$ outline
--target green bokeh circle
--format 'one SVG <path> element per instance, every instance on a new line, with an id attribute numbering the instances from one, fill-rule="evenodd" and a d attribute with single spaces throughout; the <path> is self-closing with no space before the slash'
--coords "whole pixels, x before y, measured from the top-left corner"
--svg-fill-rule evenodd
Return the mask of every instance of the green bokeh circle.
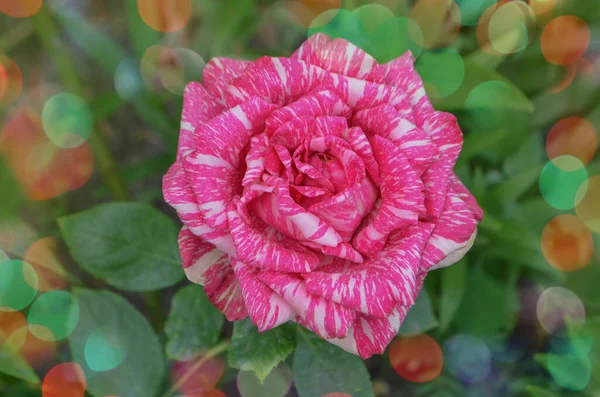
<path id="1" fill-rule="evenodd" d="M 51 332 L 51 336 L 48 332 L 40 332 L 38 327 L 30 327 L 30 331 L 38 338 L 44 340 L 48 340 L 51 338 L 58 341 L 63 339 L 70 335 L 74 330 L 79 320 L 79 306 L 75 297 L 68 292 L 64 291 L 53 291 L 41 295 L 33 304 L 28 314 L 28 321 L 30 326 L 35 325 L 39 325 Z"/>
<path id="2" fill-rule="evenodd" d="M 546 164 L 542 170 L 539 180 L 539 186 L 541 194 L 549 205 L 560 210 L 568 210 L 574 208 L 585 194 L 577 194 L 580 188 L 584 189 L 587 184 L 588 174 L 586 169 L 579 159 L 573 156 L 558 156 Z"/>
<path id="3" fill-rule="evenodd" d="M 17 260 L 5 260 L 0 262 L 0 311 L 16 311 L 21 310 L 28 306 L 36 296 L 38 288 L 38 277 L 34 269 L 28 263 Z"/>
<path id="4" fill-rule="evenodd" d="M 452 49 L 441 49 L 436 51 L 430 51 L 423 54 L 416 64 L 416 68 L 424 83 L 432 85 L 440 97 L 445 97 L 451 94 L 457 90 L 463 82 L 465 74 L 465 67 L 464 62 L 459 53 Z"/>
<path id="5" fill-rule="evenodd" d="M 63 93 L 55 95 L 48 100 L 45 105 L 42 114 L 42 123 L 45 131 L 50 140 L 60 147 L 67 148 L 71 148 L 79 146 L 87 140 L 91 134 L 93 126 L 93 116 L 86 102 L 82 99 L 72 94 Z"/>
<path id="6" fill-rule="evenodd" d="M 119 330 L 107 328 L 103 328 L 95 331 L 89 336 L 85 343 L 84 350 L 84 355 L 87 366 L 94 371 L 101 372 L 112 370 L 122 364 L 126 357 L 127 353 L 127 347 L 120 339 Z"/>

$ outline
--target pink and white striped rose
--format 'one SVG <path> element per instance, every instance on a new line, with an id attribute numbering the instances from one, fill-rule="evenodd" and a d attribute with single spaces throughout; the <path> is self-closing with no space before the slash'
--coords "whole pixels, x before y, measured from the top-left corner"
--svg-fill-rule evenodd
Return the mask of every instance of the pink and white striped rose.
<path id="1" fill-rule="evenodd" d="M 318 34 L 311 37 L 289 58 L 263 57 L 253 62 L 215 57 L 204 69 L 203 83 L 191 83 L 186 87 L 177 160 L 164 177 L 163 190 L 166 201 L 176 209 L 184 225 L 178 238 L 185 271 L 190 280 L 203 286 L 211 302 L 233 322 L 249 316 L 262 332 L 292 320 L 323 338 L 363 358 L 383 352 L 397 331 L 420 290 L 428 271 L 456 263 L 472 245 L 483 213 L 474 198 L 452 171 L 462 146 L 462 134 L 453 115 L 433 110 L 409 53 L 381 66 L 368 54 L 347 41 Z"/>

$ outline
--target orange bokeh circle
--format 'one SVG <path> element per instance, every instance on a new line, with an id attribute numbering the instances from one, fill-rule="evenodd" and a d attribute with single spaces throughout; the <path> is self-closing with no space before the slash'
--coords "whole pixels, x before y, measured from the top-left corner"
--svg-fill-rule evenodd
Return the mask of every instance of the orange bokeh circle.
<path id="1" fill-rule="evenodd" d="M 212 391 L 224 374 L 225 366 L 223 359 L 219 357 L 210 358 L 204 362 L 197 368 L 195 366 L 197 362 L 204 359 L 201 355 L 191 360 L 174 362 L 171 368 L 171 379 L 174 384 L 181 384 L 178 391 L 185 395 L 194 396 L 198 395 L 203 396 L 203 394 Z M 194 369 L 194 373 L 188 376 L 189 370 Z"/>
<path id="2" fill-rule="evenodd" d="M 54 366 L 46 375 L 42 384 L 42 397 L 84 397 L 87 384 L 85 374 L 80 365 L 76 363 L 64 363 Z"/>
<path id="3" fill-rule="evenodd" d="M 567 65 L 576 61 L 582 57 L 586 51 L 590 43 L 591 35 L 589 27 L 586 21 L 578 17 L 570 15 L 558 17 L 549 22 L 543 30 L 541 38 L 541 46 L 542 52 L 547 61 L 553 64 L 560 65 Z"/>
<path id="4" fill-rule="evenodd" d="M 594 156 L 598 141 L 594 125 L 585 119 L 577 117 L 570 117 L 561 120 L 554 125 L 547 136 L 546 143 L 546 148 L 549 159 L 553 159 L 559 156 L 570 155 L 578 158 L 584 164 L 588 164 Z"/>
<path id="5" fill-rule="evenodd" d="M 38 276 L 38 291 L 45 292 L 61 289 L 66 287 L 67 283 L 65 279 L 66 273 L 59 260 L 57 255 L 60 247 L 60 241 L 54 237 L 45 237 L 35 242 L 29 247 L 24 256 L 24 261 L 32 266 Z"/>
<path id="6" fill-rule="evenodd" d="M 56 341 L 46 338 L 47 340 L 40 339 L 32 333 L 27 325 L 26 325 L 14 331 L 6 340 L 7 345 L 8 345 L 16 351 L 33 367 L 41 367 L 50 361 L 55 355 L 57 350 Z M 41 326 L 36 326 L 35 332 L 39 334 L 50 333 L 48 329 Z"/>
<path id="7" fill-rule="evenodd" d="M 191 0 L 138 0 L 138 9 L 143 20 L 152 28 L 161 32 L 174 32 L 180 30 L 186 26 L 192 15 L 192 7 Z"/>
<path id="8" fill-rule="evenodd" d="M 438 343 L 431 337 L 424 334 L 413 336 L 396 338 L 392 343 L 389 350 L 389 359 L 392 366 L 397 373 L 406 380 L 417 383 L 427 382 L 433 380 L 438 377 L 442 370 L 443 366 L 443 355 L 442 350 Z"/>
<path id="9" fill-rule="evenodd" d="M 0 12 L 4 13 L 12 17 L 17 18 L 26 18 L 31 16 L 37 13 L 40 9 L 43 3 L 43 0 L 0 0 Z"/>
<path id="10" fill-rule="evenodd" d="M 575 216 L 567 214 L 562 214 L 551 220 L 545 227 L 542 233 L 541 242 L 542 253 L 546 259 L 552 266 L 561 271 L 570 272 L 578 270 L 584 267 L 590 262 L 594 248 L 593 238 L 587 227 Z"/>
<path id="11" fill-rule="evenodd" d="M 23 79 L 21 71 L 18 65 L 13 61 L 5 56 L 0 55 L 0 107 L 6 106 L 12 102 L 21 94 L 23 82 Z"/>

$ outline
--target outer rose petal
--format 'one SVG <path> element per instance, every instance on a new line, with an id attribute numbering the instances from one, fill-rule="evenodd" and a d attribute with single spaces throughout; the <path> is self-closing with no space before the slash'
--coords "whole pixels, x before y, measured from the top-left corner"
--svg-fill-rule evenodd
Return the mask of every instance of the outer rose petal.
<path id="1" fill-rule="evenodd" d="M 221 103 L 225 104 L 225 95 L 227 91 L 227 87 L 231 81 L 241 75 L 247 66 L 251 64 L 251 61 L 243 60 L 238 60 L 220 57 L 217 57 L 210 60 L 205 67 L 203 71 L 203 83 L 207 90 Z"/>
<path id="2" fill-rule="evenodd" d="M 250 64 L 241 76 L 232 81 L 228 88 L 227 101 L 228 106 L 234 106 L 250 98 L 257 96 L 273 104 L 286 105 L 291 103 L 312 90 L 322 82 L 329 74 L 322 69 L 295 59 L 262 57 Z"/>
<path id="3" fill-rule="evenodd" d="M 308 328 L 323 338 L 343 337 L 347 335 L 349 329 L 356 319 L 356 313 L 352 310 L 328 300 L 312 295 L 307 292 L 303 280 L 293 276 L 281 273 L 273 272 L 261 272 L 257 277 L 271 287 L 274 291 L 285 299 L 294 309 L 298 315 L 297 322 L 301 325 Z"/>
<path id="4" fill-rule="evenodd" d="M 227 231 L 218 230 L 207 225 L 203 215 L 197 204 L 196 198 L 192 190 L 185 177 L 185 173 L 182 163 L 178 161 L 172 165 L 163 179 L 163 194 L 166 201 L 177 211 L 178 215 L 184 224 L 194 234 L 201 237 L 228 254 L 235 254 L 235 247 L 230 235 Z"/>
<path id="5" fill-rule="evenodd" d="M 456 181 L 449 190 L 444 209 L 440 216 L 435 222 L 435 228 L 428 243 L 423 252 L 423 260 L 421 266 L 422 270 L 426 271 L 451 265 L 462 258 L 467 251 L 471 248 L 477 233 L 477 223 L 469 206 L 460 198 L 460 194 L 456 190 Z"/>
<path id="6" fill-rule="evenodd" d="M 433 229 L 433 225 L 421 224 L 416 226 L 397 231 L 390 235 L 386 247 L 378 256 L 371 258 L 361 265 L 353 265 L 336 261 L 317 270 L 303 275 L 306 281 L 307 291 L 312 294 L 320 296 L 370 316 L 383 317 L 390 315 L 396 305 L 413 305 L 415 296 L 415 281 L 418 274 L 422 251 Z"/>
<path id="7" fill-rule="evenodd" d="M 237 321 L 247 317 L 246 307 L 243 301 L 238 282 L 234 275 L 228 256 L 213 245 L 192 234 L 188 227 L 183 227 L 179 235 L 178 241 L 180 249 L 185 273 L 190 281 L 203 285 L 208 298 L 214 305 L 226 315 L 229 321 Z"/>
<path id="8" fill-rule="evenodd" d="M 377 67 L 377 63 L 374 58 L 358 47 L 351 43 L 345 40 L 337 38 L 332 40 L 326 35 L 321 33 L 317 33 L 308 38 L 292 56 L 332 72 L 342 74 L 350 77 L 365 78 Z"/>
<path id="9" fill-rule="evenodd" d="M 195 129 L 202 123 L 206 122 L 225 110 L 223 106 L 212 97 L 200 83 L 192 82 L 186 86 L 184 93 L 182 117 L 177 157 L 179 159 L 194 150 L 197 144 L 194 134 Z"/>
<path id="10" fill-rule="evenodd" d="M 451 182 L 453 191 L 465 202 L 473 214 L 474 217 L 477 222 L 481 222 L 483 218 L 483 210 L 479 206 L 475 198 L 471 193 L 464 185 L 453 172 L 451 176 Z"/>
<path id="11" fill-rule="evenodd" d="M 453 169 L 462 147 L 463 140 L 461 131 L 456 120 L 456 117 L 449 113 L 439 112 L 431 112 L 425 119 L 421 120 L 422 129 L 427 132 L 438 147 L 440 152 L 439 159 L 432 164 L 426 171 L 423 176 L 423 180 L 425 185 L 425 204 L 428 214 L 435 217 L 439 216 L 443 208 Z"/>
<path id="12" fill-rule="evenodd" d="M 260 271 L 233 258 L 231 260 L 236 276 L 239 281 L 248 312 L 252 321 L 257 327 L 260 332 L 266 331 L 289 321 L 296 317 L 296 314 L 290 305 L 265 284 L 257 278 Z"/>
<path id="13" fill-rule="evenodd" d="M 234 194 L 241 185 L 242 176 L 240 170 L 241 156 L 252 135 L 256 133 L 264 123 L 264 119 L 275 107 L 258 98 L 253 98 L 231 109 L 198 128 L 195 133 L 198 140 L 198 147 L 194 152 L 185 157 L 184 164 L 187 179 L 194 191 L 199 207 L 208 225 L 213 228 L 228 231 L 226 209 Z"/>
<path id="14" fill-rule="evenodd" d="M 366 359 L 370 357 L 374 354 L 382 354 L 386 349 L 392 339 L 396 336 L 401 324 L 404 320 L 408 311 L 408 307 L 404 306 L 396 306 L 391 314 L 385 318 L 380 318 L 365 316 L 359 316 L 356 320 L 353 327 L 345 338 L 337 339 L 329 339 L 328 341 L 355 355 L 359 355 L 362 359 Z"/>
<path id="15" fill-rule="evenodd" d="M 382 248 L 388 235 L 393 231 L 401 227 L 417 224 L 419 215 L 424 212 L 423 201 L 423 184 L 402 152 L 395 145 L 385 138 L 375 135 L 371 141 L 375 157 L 380 167 L 382 181 L 380 186 L 381 198 L 381 205 L 370 222 L 361 230 L 357 233 L 353 240 L 354 247 L 360 252 L 371 256 L 377 254 Z"/>

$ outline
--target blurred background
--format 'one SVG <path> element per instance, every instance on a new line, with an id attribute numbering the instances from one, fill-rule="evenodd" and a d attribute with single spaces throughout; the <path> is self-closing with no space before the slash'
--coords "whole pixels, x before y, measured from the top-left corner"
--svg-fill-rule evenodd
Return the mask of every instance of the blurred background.
<path id="1" fill-rule="evenodd" d="M 87 263 L 65 245 L 77 235 L 76 222 L 56 221 L 106 202 L 129 201 L 146 204 L 139 211 L 152 211 L 157 223 L 176 233 L 177 218 L 161 197 L 161 178 L 175 158 L 183 89 L 188 81 L 200 81 L 204 64 L 214 56 L 254 59 L 264 55 L 287 56 L 314 31 L 351 40 L 384 63 L 411 49 L 434 107 L 456 114 L 464 133 L 464 147 L 455 170 L 486 212 L 472 251 L 456 266 L 430 273 L 424 289 L 388 353 L 366 361 L 377 397 L 398 396 L 600 396 L 600 158 L 597 154 L 600 125 L 600 0 L 379 0 L 0 0 L 0 396 L 101 397 L 115 396 L 266 397 L 297 396 L 287 360 L 261 384 L 229 366 L 227 360 L 219 355 L 202 361 L 174 347 L 177 325 L 169 318 L 177 308 L 173 299 L 187 283 L 180 272 L 162 284 L 135 289 L 109 277 L 119 262 Z M 124 346 L 114 341 L 126 334 L 138 338 L 142 346 Z M 115 335 L 101 331 L 113 323 L 120 324 Z M 126 316 L 131 322 L 119 322 L 106 312 Z M 232 326 L 226 323 L 221 338 L 230 338 Z"/>

